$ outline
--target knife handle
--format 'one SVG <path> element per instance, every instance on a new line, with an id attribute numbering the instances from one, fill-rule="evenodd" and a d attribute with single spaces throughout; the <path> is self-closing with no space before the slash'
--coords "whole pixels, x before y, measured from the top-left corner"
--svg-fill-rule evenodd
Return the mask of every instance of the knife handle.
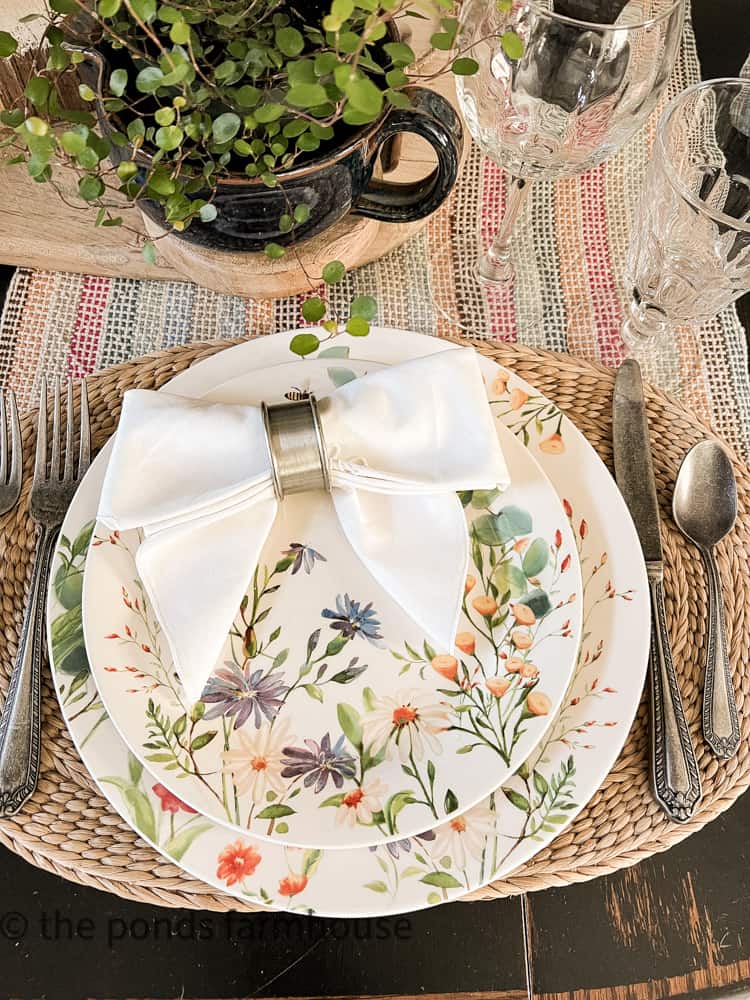
<path id="1" fill-rule="evenodd" d="M 696 756 L 685 716 L 671 652 L 665 612 L 662 565 L 647 564 L 651 601 L 652 620 L 650 666 L 651 704 L 651 777 L 654 795 L 668 816 L 675 822 L 688 822 L 702 797 L 701 781 Z"/>

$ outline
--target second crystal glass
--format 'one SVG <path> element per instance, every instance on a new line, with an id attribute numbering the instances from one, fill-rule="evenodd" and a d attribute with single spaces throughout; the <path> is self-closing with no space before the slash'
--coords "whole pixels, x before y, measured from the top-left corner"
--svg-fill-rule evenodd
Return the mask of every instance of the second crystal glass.
<path id="1" fill-rule="evenodd" d="M 464 8 L 458 36 L 458 50 L 479 62 L 477 74 L 458 78 L 458 96 L 467 125 L 482 151 L 505 168 L 509 175 L 505 212 L 499 230 L 480 263 L 479 276 L 486 283 L 501 284 L 513 278 L 510 244 L 514 226 L 534 178 L 553 179 L 586 171 L 612 155 L 642 125 L 655 106 L 671 74 L 684 21 L 684 0 L 612 0 L 592 5 L 591 0 L 555 0 L 554 4 L 533 0 L 510 3 L 468 0 Z M 603 10 L 614 22 L 601 24 L 594 19 Z"/>

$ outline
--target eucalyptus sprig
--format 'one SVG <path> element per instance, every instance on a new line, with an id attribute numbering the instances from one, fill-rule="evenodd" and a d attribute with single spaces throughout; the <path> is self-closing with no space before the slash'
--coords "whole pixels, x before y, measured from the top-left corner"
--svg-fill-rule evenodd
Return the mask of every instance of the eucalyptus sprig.
<path id="1" fill-rule="evenodd" d="M 180 234 L 197 222 L 210 223 L 218 216 L 214 201 L 218 182 L 238 173 L 285 194 L 286 208 L 277 221 L 283 242 L 267 242 L 264 252 L 272 261 L 295 249 L 297 231 L 309 220 L 310 208 L 303 200 L 293 204 L 283 190 L 283 174 L 333 141 L 337 127 L 360 127 L 376 121 L 387 107 L 409 107 L 406 85 L 413 79 L 414 50 L 388 30 L 400 18 L 436 16 L 441 26 L 432 36 L 432 47 L 450 53 L 459 27 L 452 11 L 454 0 L 332 0 L 330 6 L 279 0 L 49 0 L 46 11 L 23 19 L 45 21 L 38 50 L 16 104 L 0 113 L 0 147 L 8 152 L 4 163 L 25 163 L 32 179 L 57 185 L 55 166 L 61 163 L 75 172 L 80 201 L 96 208 L 96 226 L 129 228 L 119 212 L 123 194 L 134 206 L 145 199 L 160 206 L 168 228 Z M 372 298 L 355 299 L 345 326 L 352 335 L 364 335 L 374 314 Z M 313 296 L 303 304 L 303 318 L 330 331 L 338 326 L 321 297 Z M 87 56 L 81 49 L 92 45 L 104 50 L 111 69 L 98 81 L 81 72 Z M 469 52 L 447 57 L 445 70 L 467 75 L 479 69 Z M 344 278 L 344 265 L 334 260 L 323 269 L 324 284 L 335 284 Z M 14 56 L 18 43 L 10 33 L 0 31 L 0 59 Z M 146 261 L 156 261 L 156 242 L 131 229 L 141 244 Z M 60 95 L 71 90 L 71 81 L 77 88 L 79 105 L 73 108 Z"/>

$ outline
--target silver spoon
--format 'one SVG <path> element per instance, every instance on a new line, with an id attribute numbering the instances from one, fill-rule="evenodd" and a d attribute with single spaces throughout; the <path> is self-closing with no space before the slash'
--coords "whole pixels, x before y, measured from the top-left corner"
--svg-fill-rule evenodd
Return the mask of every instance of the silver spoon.
<path id="1" fill-rule="evenodd" d="M 673 517 L 679 529 L 700 551 L 704 560 L 708 577 L 709 622 L 702 719 L 704 739 L 716 757 L 727 759 L 736 754 L 740 740 L 740 730 L 728 654 L 720 578 L 713 551 L 714 546 L 733 528 L 737 514 L 736 483 L 732 464 L 725 450 L 714 441 L 705 440 L 693 447 L 686 456 L 679 471 L 673 498 Z"/>

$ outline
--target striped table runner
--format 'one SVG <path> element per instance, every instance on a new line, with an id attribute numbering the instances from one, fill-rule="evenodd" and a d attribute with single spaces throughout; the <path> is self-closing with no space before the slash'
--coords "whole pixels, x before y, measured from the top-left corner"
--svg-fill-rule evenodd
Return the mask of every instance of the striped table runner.
<path id="1" fill-rule="evenodd" d="M 452 198 L 420 234 L 382 260 L 354 271 L 330 293 L 333 308 L 341 314 L 354 294 L 373 294 L 379 302 L 381 323 L 431 334 L 492 337 L 576 354 L 614 366 L 624 357 L 620 333 L 625 299 L 621 279 L 629 232 L 655 127 L 655 118 L 616 157 L 588 174 L 554 183 L 537 182 L 519 222 L 514 248 L 517 277 L 513 290 L 486 295 L 474 277 L 480 245 L 488 242 L 503 211 L 504 189 L 502 171 L 473 148 Z M 19 270 L 12 283 L 0 327 L 0 383 L 14 387 L 23 405 L 33 403 L 41 373 L 76 376 L 158 349 L 190 341 L 264 334 L 299 325 L 300 297 L 263 302 L 215 293 L 188 283 L 145 281 Z M 697 333 L 680 329 L 659 356 L 642 359 L 648 377 L 700 413 L 747 458 L 750 454 L 750 384 L 744 333 L 733 308 L 728 310 Z M 700 79 L 692 27 L 688 23 L 667 97 Z"/>

